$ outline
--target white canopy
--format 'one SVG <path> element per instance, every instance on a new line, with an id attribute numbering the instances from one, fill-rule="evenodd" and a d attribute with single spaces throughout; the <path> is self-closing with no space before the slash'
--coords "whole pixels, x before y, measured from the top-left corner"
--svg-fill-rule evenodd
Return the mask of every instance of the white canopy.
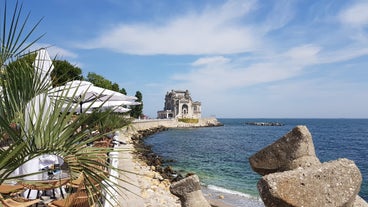
<path id="1" fill-rule="evenodd" d="M 87 81 L 83 81 L 75 80 L 76 81 L 71 81 L 62 86 L 56 87 L 50 90 L 49 95 L 52 98 L 58 98 L 63 99 L 70 103 L 80 104 L 80 112 L 82 112 L 82 109 L 89 108 L 93 108 L 105 106 L 105 107 L 114 106 L 127 105 L 131 105 L 138 104 L 134 101 L 138 98 L 131 96 L 127 96 L 121 93 L 99 87 L 95 86 L 91 83 Z M 84 103 L 90 103 L 92 104 L 87 104 L 83 107 Z"/>
<path id="2" fill-rule="evenodd" d="M 43 82 L 47 83 L 51 83 L 51 77 L 50 75 L 54 67 L 52 63 L 52 61 L 46 49 L 43 48 L 39 50 L 38 49 L 37 53 L 33 66 L 35 70 L 40 76 L 41 83 Z"/>
<path id="3" fill-rule="evenodd" d="M 122 106 L 118 106 L 113 108 L 113 112 L 120 113 L 124 113 L 130 111 L 131 109 L 126 108 Z"/>

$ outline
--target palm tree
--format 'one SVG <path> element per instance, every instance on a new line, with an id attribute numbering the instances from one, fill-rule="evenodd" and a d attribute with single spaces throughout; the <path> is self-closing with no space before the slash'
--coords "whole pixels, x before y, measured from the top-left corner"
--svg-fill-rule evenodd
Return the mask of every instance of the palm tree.
<path id="1" fill-rule="evenodd" d="M 22 5 L 17 4 L 10 16 L 7 12 L 7 6 L 5 2 L 3 18 L 0 34 L 0 63 L 1 67 L 0 82 L 0 134 L 0 141 L 8 141 L 9 145 L 5 147 L 0 147 L 0 184 L 7 180 L 20 178 L 12 176 L 12 172 L 28 161 L 43 154 L 53 154 L 62 157 L 69 167 L 68 169 L 72 179 L 76 177 L 82 173 L 86 179 L 85 185 L 92 185 L 96 180 L 101 183 L 100 187 L 109 194 L 115 193 L 119 186 L 114 186 L 113 190 L 107 190 L 111 182 L 100 182 L 107 179 L 106 174 L 101 173 L 103 168 L 111 168 L 108 162 L 100 162 L 101 154 L 106 155 L 112 149 L 104 148 L 85 147 L 90 143 L 104 135 L 91 136 L 86 132 L 90 126 L 85 126 L 93 119 L 109 116 L 109 111 L 95 116 L 95 112 L 88 114 L 73 115 L 78 108 L 71 103 L 67 103 L 63 97 L 57 98 L 52 102 L 52 107 L 47 106 L 49 102 L 45 101 L 50 88 L 52 87 L 50 82 L 34 70 L 33 66 L 20 57 L 29 54 L 28 50 L 32 44 L 39 40 L 43 34 L 30 40 L 41 19 L 27 33 L 29 14 L 22 20 Z M 94 195 L 100 190 L 90 186 L 89 195 Z M 90 196 L 94 203 L 103 204 L 91 196 Z M 16 130 L 11 126 L 17 124 Z M 82 128 L 87 130 L 80 130 Z"/>

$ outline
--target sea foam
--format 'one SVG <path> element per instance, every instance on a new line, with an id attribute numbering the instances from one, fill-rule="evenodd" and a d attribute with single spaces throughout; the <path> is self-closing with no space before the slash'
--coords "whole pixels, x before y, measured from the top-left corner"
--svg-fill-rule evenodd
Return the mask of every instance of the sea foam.
<path id="1" fill-rule="evenodd" d="M 209 186 L 205 186 L 210 190 L 221 192 L 223 193 L 235 195 L 243 197 L 250 199 L 259 199 L 256 197 L 252 196 L 252 195 L 240 192 L 228 189 L 213 185 L 207 185 Z"/>
<path id="2" fill-rule="evenodd" d="M 212 199 L 217 199 L 221 198 L 222 202 L 234 207 L 241 207 L 245 206 L 250 207 L 264 207 L 264 205 L 260 198 L 244 193 L 232 190 L 217 186 L 213 185 L 205 185 L 207 186 L 203 186 L 202 190 L 205 196 L 206 197 Z"/>

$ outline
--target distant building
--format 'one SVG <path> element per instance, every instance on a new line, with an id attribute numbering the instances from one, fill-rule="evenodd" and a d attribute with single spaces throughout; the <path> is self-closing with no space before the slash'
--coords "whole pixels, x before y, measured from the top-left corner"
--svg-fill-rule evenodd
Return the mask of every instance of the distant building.
<path id="1" fill-rule="evenodd" d="M 169 92 L 168 91 L 165 97 L 165 101 L 164 110 L 156 112 L 158 113 L 158 118 L 160 119 L 177 118 L 201 118 L 201 102 L 196 101 L 194 102 L 193 103 L 192 99 L 188 90 L 182 91 L 184 90 L 173 90 Z"/>

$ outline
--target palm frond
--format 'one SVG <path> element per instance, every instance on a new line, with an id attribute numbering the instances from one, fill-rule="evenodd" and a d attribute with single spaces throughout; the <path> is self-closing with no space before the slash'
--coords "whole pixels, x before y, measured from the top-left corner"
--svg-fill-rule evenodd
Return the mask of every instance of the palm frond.
<path id="1" fill-rule="evenodd" d="M 0 30 L 1 43 L 0 52 L 0 61 L 1 67 L 12 58 L 17 56 L 24 52 L 33 45 L 33 44 L 44 36 L 43 34 L 30 41 L 31 37 L 42 20 L 42 18 L 35 24 L 31 27 L 30 31 L 26 32 L 25 31 L 26 26 L 29 26 L 28 21 L 30 16 L 30 12 L 23 20 L 21 15 L 22 13 L 22 3 L 20 6 L 17 1 L 12 14 L 13 14 L 8 22 L 7 4 L 5 0 L 4 6 L 3 17 L 3 21 L 0 21 L 2 30 Z M 28 40 L 31 43 L 27 43 Z"/>
<path id="2" fill-rule="evenodd" d="M 108 125 L 112 129 L 128 124 L 128 121 L 117 124 L 106 120 L 119 120 L 111 115 L 111 111 L 98 112 L 98 108 L 90 114 L 84 112 L 76 116 L 74 112 L 79 111 L 79 105 L 72 102 L 66 97 L 64 92 L 60 93 L 58 97 L 49 98 L 49 91 L 52 87 L 51 82 L 37 71 L 32 63 L 34 59 L 31 53 L 22 54 L 36 41 L 43 36 L 36 37 L 32 42 L 30 39 L 41 20 L 36 23 L 29 31 L 25 33 L 29 19 L 29 13 L 22 21 L 22 5 L 16 4 L 10 19 L 8 19 L 6 2 L 0 34 L 0 62 L 1 66 L 0 81 L 0 141 L 7 139 L 8 146 L 0 148 L 0 184 L 9 179 L 18 179 L 22 176 L 12 176 L 13 172 L 28 161 L 45 154 L 57 155 L 64 159 L 72 179 L 82 174 L 87 178 L 85 184 L 88 188 L 91 202 L 96 202 L 101 205 L 93 196 L 98 191 L 104 190 L 108 194 L 116 193 L 119 186 L 112 186 L 106 173 L 107 168 L 119 171 L 107 162 L 107 154 L 111 152 L 111 148 L 95 147 L 90 144 L 106 135 L 107 131 L 102 130 L 102 134 L 94 135 L 90 133 L 96 125 L 105 129 Z M 100 183 L 99 189 L 92 186 L 96 182 Z M 72 88 L 64 88 L 66 92 Z M 116 179 L 121 179 L 117 176 L 112 176 Z M 51 67 L 47 73 L 51 73 Z"/>

